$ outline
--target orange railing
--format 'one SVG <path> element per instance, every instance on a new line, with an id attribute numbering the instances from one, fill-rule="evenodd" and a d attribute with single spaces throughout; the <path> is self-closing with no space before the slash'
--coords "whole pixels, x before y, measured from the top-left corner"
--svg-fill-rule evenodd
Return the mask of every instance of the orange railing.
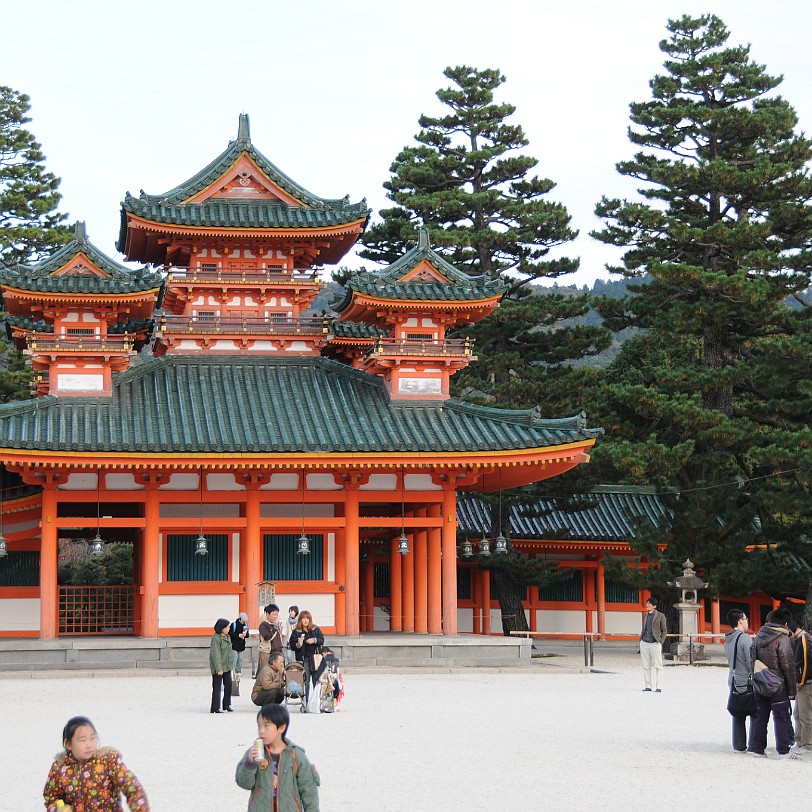
<path id="1" fill-rule="evenodd" d="M 451 339 L 443 341 L 432 341 L 397 339 L 377 339 L 367 354 L 367 358 L 374 356 L 442 356 L 460 357 L 471 356 L 473 349 L 473 341 L 467 339 Z"/>
<path id="2" fill-rule="evenodd" d="M 168 273 L 168 282 L 180 284 L 197 283 L 259 284 L 308 284 L 321 285 L 315 271 L 283 271 L 278 269 L 266 270 L 227 268 L 212 270 L 207 269 L 170 267 L 166 269 Z"/>
<path id="3" fill-rule="evenodd" d="M 119 586 L 59 586 L 59 635 L 111 635 L 134 634 L 135 587 L 131 585 Z"/>
<path id="4" fill-rule="evenodd" d="M 329 321 L 322 318 L 274 319 L 255 317 L 200 317 L 166 316 L 161 318 L 158 327 L 162 333 L 176 334 L 181 333 L 204 334 L 244 334 L 267 335 L 322 335 L 328 333 L 330 328 Z"/>
<path id="5" fill-rule="evenodd" d="M 78 336 L 56 334 L 52 335 L 34 334 L 28 338 L 28 346 L 31 351 L 40 352 L 55 351 L 84 352 L 88 351 L 97 352 L 128 352 L 132 350 L 134 340 L 134 336 L 126 334 Z"/>

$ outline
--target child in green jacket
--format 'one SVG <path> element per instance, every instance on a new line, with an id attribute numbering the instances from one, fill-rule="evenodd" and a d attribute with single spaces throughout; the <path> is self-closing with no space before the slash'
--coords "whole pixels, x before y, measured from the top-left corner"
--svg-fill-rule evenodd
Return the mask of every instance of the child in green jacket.
<path id="1" fill-rule="evenodd" d="M 229 634 L 230 622 L 224 618 L 219 618 L 214 626 L 214 633 L 211 639 L 210 648 L 210 667 L 212 675 L 212 682 L 211 713 L 221 713 L 220 706 L 221 685 L 224 687 L 222 706 L 223 711 L 231 712 L 232 674 L 233 661 L 232 656 L 232 649 Z"/>
<path id="2" fill-rule="evenodd" d="M 320 784 L 320 778 L 314 765 L 310 763 L 303 749 L 289 742 L 286 737 L 290 722 L 290 715 L 283 705 L 272 704 L 262 707 L 257 716 L 259 740 L 246 752 L 236 768 L 236 782 L 240 787 L 251 791 L 248 808 L 248 812 L 319 812 L 318 788 Z M 260 739 L 263 746 L 257 746 Z"/>

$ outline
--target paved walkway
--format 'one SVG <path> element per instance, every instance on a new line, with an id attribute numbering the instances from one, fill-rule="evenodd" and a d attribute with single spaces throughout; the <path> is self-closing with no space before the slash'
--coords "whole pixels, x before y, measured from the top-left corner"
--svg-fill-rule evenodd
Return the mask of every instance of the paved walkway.
<path id="1" fill-rule="evenodd" d="M 500 812 L 513 809 L 589 810 L 714 808 L 796 808 L 799 789 L 812 779 L 812 761 L 779 762 L 772 748 L 764 761 L 734 754 L 730 748 L 730 719 L 726 712 L 726 669 L 667 665 L 663 694 L 641 693 L 642 678 L 633 644 L 596 648 L 594 673 L 583 673 L 583 647 L 566 643 L 539 647 L 553 656 L 539 660 L 539 668 L 503 674 L 472 671 L 450 674 L 359 673 L 346 675 L 347 697 L 339 713 L 316 716 L 292 713 L 290 738 L 305 747 L 322 775 L 321 808 L 327 812 L 411 812 L 428 808 L 454 812 Z M 233 783 L 234 766 L 255 736 L 255 711 L 247 695 L 235 700 L 236 713 L 214 716 L 207 713 L 210 682 L 206 676 L 123 676 L 112 673 L 96 678 L 55 676 L 25 680 L 0 675 L 2 732 L 0 739 L 0 809 L 24 811 L 42 809 L 41 791 L 65 721 L 73 714 L 86 714 L 96 722 L 103 743 L 115 745 L 145 785 L 155 812 L 242 810 L 247 808 L 248 794 Z"/>

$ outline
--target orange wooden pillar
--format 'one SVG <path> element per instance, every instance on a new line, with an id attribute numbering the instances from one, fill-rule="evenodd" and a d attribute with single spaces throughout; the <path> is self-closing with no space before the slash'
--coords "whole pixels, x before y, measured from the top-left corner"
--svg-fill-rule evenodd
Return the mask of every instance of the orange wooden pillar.
<path id="1" fill-rule="evenodd" d="M 606 634 L 606 607 L 605 584 L 605 568 L 603 562 L 603 553 L 598 556 L 596 576 L 597 580 L 596 586 L 597 600 L 597 630 L 599 634 Z"/>
<path id="2" fill-rule="evenodd" d="M 392 539 L 389 546 L 390 552 L 390 631 L 403 631 L 402 585 L 402 557 L 398 550 L 398 540 Z"/>
<path id="3" fill-rule="evenodd" d="M 429 634 L 442 634 L 442 600 L 441 541 L 442 527 L 430 527 L 428 534 L 428 572 L 427 576 L 428 630 Z M 441 517 L 440 505 L 433 505 L 428 510 L 429 516 L 440 522 Z"/>
<path id="4" fill-rule="evenodd" d="M 335 562 L 335 581 L 338 586 L 338 590 L 335 596 L 335 612 L 336 634 L 343 636 L 346 632 L 346 555 L 345 532 L 341 529 L 336 531 L 334 548 Z"/>
<path id="5" fill-rule="evenodd" d="M 474 634 L 482 634 L 482 621 L 483 605 L 482 584 L 481 571 L 476 567 L 470 568 L 471 576 L 471 585 L 472 593 L 473 613 L 472 630 Z"/>
<path id="6" fill-rule="evenodd" d="M 482 577 L 483 611 L 483 624 L 482 633 L 485 635 L 491 635 L 491 623 L 490 610 L 491 606 L 490 591 L 490 574 L 489 570 L 482 570 Z"/>
<path id="7" fill-rule="evenodd" d="M 363 599 L 365 611 L 362 619 L 361 630 L 369 632 L 374 631 L 374 608 L 375 604 L 374 595 L 374 573 L 375 567 L 374 562 L 371 557 L 367 561 L 363 562 Z"/>
<path id="8" fill-rule="evenodd" d="M 415 545 L 414 536 L 410 536 L 409 545 L 409 551 L 406 555 L 402 555 L 402 593 L 403 631 L 411 633 L 415 631 Z"/>
<path id="9" fill-rule="evenodd" d="M 359 612 L 360 608 L 360 583 L 359 579 L 360 559 L 359 514 L 359 493 L 356 483 L 347 483 L 345 498 L 345 537 L 346 585 L 345 594 L 346 608 L 345 635 L 356 636 L 360 634 Z"/>
<path id="10" fill-rule="evenodd" d="M 414 535 L 414 610 L 415 620 L 414 629 L 416 633 L 426 634 L 428 630 L 428 542 L 426 529 L 417 529 Z M 417 511 L 417 515 L 423 519 L 426 515 L 426 510 L 424 508 Z"/>
<path id="11" fill-rule="evenodd" d="M 443 634 L 448 635 L 456 635 L 458 631 L 457 602 L 457 571 L 456 541 L 457 531 L 456 508 L 456 492 L 454 486 L 446 483 L 443 490 L 441 551 Z"/>
<path id="12" fill-rule="evenodd" d="M 720 602 L 718 598 L 714 598 L 711 603 L 711 633 L 715 635 L 721 635 Z"/>
<path id="13" fill-rule="evenodd" d="M 262 559 L 262 536 L 260 526 L 260 482 L 255 476 L 247 483 L 246 504 L 246 524 L 240 554 L 240 572 L 244 579 L 246 610 L 249 618 L 249 628 L 256 629 L 260 623 L 258 585 L 263 580 Z M 242 564 L 244 558 L 244 571 Z"/>
<path id="14" fill-rule="evenodd" d="M 58 635 L 58 533 L 56 525 L 58 499 L 54 474 L 49 474 L 43 484 L 42 499 L 41 541 L 40 562 L 40 639 L 55 639 Z"/>
<path id="15" fill-rule="evenodd" d="M 148 474 L 147 479 L 144 508 L 145 524 L 142 540 L 140 580 L 142 592 L 141 617 L 141 635 L 148 638 L 157 638 L 159 630 L 159 567 L 160 504 L 157 475 Z"/>

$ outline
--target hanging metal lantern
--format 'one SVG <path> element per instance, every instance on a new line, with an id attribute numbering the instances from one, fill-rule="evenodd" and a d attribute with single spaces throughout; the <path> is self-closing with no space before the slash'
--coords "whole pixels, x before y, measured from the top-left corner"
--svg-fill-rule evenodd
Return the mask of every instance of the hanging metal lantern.
<path id="1" fill-rule="evenodd" d="M 498 536 L 494 540 L 495 554 L 503 554 L 507 553 L 508 546 L 506 538 L 500 532 Z"/>
<path id="2" fill-rule="evenodd" d="M 478 551 L 480 555 L 487 557 L 491 555 L 490 545 L 490 541 L 487 537 L 483 535 L 478 544 Z"/>
<path id="3" fill-rule="evenodd" d="M 472 557 L 473 553 L 473 548 L 471 542 L 467 539 L 465 539 L 460 546 L 460 553 L 461 557 L 466 559 Z"/>
<path id="4" fill-rule="evenodd" d="M 409 541 L 407 536 L 403 532 L 397 542 L 398 548 L 398 552 L 402 555 L 407 555 L 409 552 Z"/>
<path id="5" fill-rule="evenodd" d="M 195 545 L 195 555 L 208 555 L 208 549 L 207 540 L 204 534 L 201 531 L 201 533 L 196 540 Z"/>
<path id="6" fill-rule="evenodd" d="M 296 551 L 297 555 L 306 555 L 310 554 L 310 544 L 309 539 L 306 534 L 303 533 L 298 539 L 297 544 L 297 549 Z"/>
<path id="7" fill-rule="evenodd" d="M 2 534 L 0 534 L 0 557 L 5 557 L 8 555 L 7 548 L 7 544 L 6 540 Z"/>
<path id="8" fill-rule="evenodd" d="M 91 557 L 101 557 L 104 553 L 104 542 L 100 535 L 98 531 L 91 543 L 90 552 Z"/>

